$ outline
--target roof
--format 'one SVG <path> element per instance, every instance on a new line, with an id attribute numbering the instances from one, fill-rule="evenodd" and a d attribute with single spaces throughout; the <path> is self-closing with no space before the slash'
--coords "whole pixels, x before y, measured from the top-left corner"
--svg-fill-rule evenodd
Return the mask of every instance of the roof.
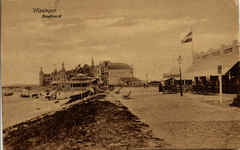
<path id="1" fill-rule="evenodd" d="M 180 77 L 165 77 L 167 78 L 162 78 L 160 81 L 162 82 L 167 80 L 175 78 L 173 79 L 176 80 L 180 80 Z"/>
<path id="2" fill-rule="evenodd" d="M 175 75 L 179 75 L 180 73 L 178 69 L 174 66 L 171 70 L 170 68 L 170 70 L 167 74 Z"/>
<path id="3" fill-rule="evenodd" d="M 217 76 L 218 74 L 218 66 L 221 65 L 222 65 L 222 74 L 224 74 L 228 72 L 239 60 L 239 55 L 238 53 L 234 53 L 230 55 L 228 55 L 207 59 L 203 61 L 197 62 L 191 66 L 188 70 L 183 73 L 183 79 L 193 79 L 194 77 L 209 76 Z"/>
<path id="4" fill-rule="evenodd" d="M 85 83 L 90 83 L 93 81 L 91 80 L 85 80 L 83 81 L 55 81 L 51 83 L 54 84 L 72 84 Z"/>
<path id="5" fill-rule="evenodd" d="M 179 69 L 174 66 L 175 67 L 171 68 L 168 72 L 163 74 L 164 78 L 166 78 L 176 76 L 180 76 L 180 72 Z"/>
<path id="6" fill-rule="evenodd" d="M 117 63 L 119 62 L 113 63 L 109 62 L 108 64 L 108 68 L 111 69 L 129 69 L 130 68 L 128 64 L 122 63 Z"/>
<path id="7" fill-rule="evenodd" d="M 76 79 L 74 80 L 81 79 L 90 80 L 92 78 L 87 76 L 88 75 L 83 74 L 79 73 L 81 74 L 78 74 L 71 78 L 72 80 Z"/>
<path id="8" fill-rule="evenodd" d="M 80 74 L 75 75 L 78 76 L 83 76 L 88 77 L 84 74 L 78 73 Z"/>

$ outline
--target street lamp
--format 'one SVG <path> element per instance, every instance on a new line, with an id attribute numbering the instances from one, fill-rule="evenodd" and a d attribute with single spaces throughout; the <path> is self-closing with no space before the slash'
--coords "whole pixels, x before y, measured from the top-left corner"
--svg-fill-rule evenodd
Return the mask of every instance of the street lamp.
<path id="1" fill-rule="evenodd" d="M 177 60 L 179 64 L 180 76 L 180 84 L 181 96 L 183 96 L 182 89 L 182 84 L 181 71 L 181 67 L 182 59 L 180 55 L 179 54 L 179 58 Z"/>
<path id="2" fill-rule="evenodd" d="M 147 90 L 148 88 L 148 74 L 146 74 L 147 82 Z"/>

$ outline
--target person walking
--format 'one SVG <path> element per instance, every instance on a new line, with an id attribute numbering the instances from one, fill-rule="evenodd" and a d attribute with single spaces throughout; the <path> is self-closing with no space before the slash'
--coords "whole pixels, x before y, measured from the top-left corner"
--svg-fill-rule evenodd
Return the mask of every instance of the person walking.
<path id="1" fill-rule="evenodd" d="M 160 92 L 164 91 L 162 89 L 162 85 L 160 81 L 159 88 L 159 92 Z"/>
<path id="2" fill-rule="evenodd" d="M 144 89 L 145 87 L 145 82 L 144 84 Z"/>

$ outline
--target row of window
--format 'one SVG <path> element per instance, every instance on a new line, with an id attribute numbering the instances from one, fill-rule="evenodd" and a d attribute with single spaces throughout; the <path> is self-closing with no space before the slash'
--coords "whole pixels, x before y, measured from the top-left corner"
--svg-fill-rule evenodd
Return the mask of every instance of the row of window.
<path id="1" fill-rule="evenodd" d="M 80 84 L 82 83 L 78 83 L 76 84 L 58 84 L 57 87 L 63 88 L 67 87 L 65 88 L 76 87 L 88 87 L 89 84 L 88 83 L 84 83 Z"/>
<path id="2" fill-rule="evenodd" d="M 221 51 L 216 51 L 218 52 L 214 52 L 210 54 L 207 54 L 200 56 L 195 57 L 194 59 L 198 61 L 202 58 L 202 59 L 206 59 L 210 57 L 211 54 L 211 57 L 216 57 L 221 55 Z M 228 54 L 233 52 L 233 47 L 223 50 L 223 54 Z M 239 47 L 240 46 L 235 47 L 238 49 Z"/>

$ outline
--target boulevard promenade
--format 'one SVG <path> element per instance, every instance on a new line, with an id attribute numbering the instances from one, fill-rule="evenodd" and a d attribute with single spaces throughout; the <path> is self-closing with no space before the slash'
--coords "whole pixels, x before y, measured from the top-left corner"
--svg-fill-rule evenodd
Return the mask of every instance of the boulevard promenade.
<path id="1" fill-rule="evenodd" d="M 159 138 L 161 138 L 172 145 L 164 148 L 175 149 L 188 149 L 211 148 L 240 148 L 240 108 L 230 107 L 228 105 L 236 95 L 223 94 L 223 103 L 219 105 L 219 96 L 217 95 L 206 96 L 187 93 L 183 93 L 182 98 L 179 93 L 177 94 L 162 94 L 162 92 L 158 92 L 158 88 L 150 87 L 148 89 L 140 88 L 123 88 L 119 94 L 111 93 L 113 95 L 134 114 L 136 115 L 152 128 L 154 134 Z M 125 100 L 121 96 L 129 91 L 132 91 L 130 99 Z"/>

